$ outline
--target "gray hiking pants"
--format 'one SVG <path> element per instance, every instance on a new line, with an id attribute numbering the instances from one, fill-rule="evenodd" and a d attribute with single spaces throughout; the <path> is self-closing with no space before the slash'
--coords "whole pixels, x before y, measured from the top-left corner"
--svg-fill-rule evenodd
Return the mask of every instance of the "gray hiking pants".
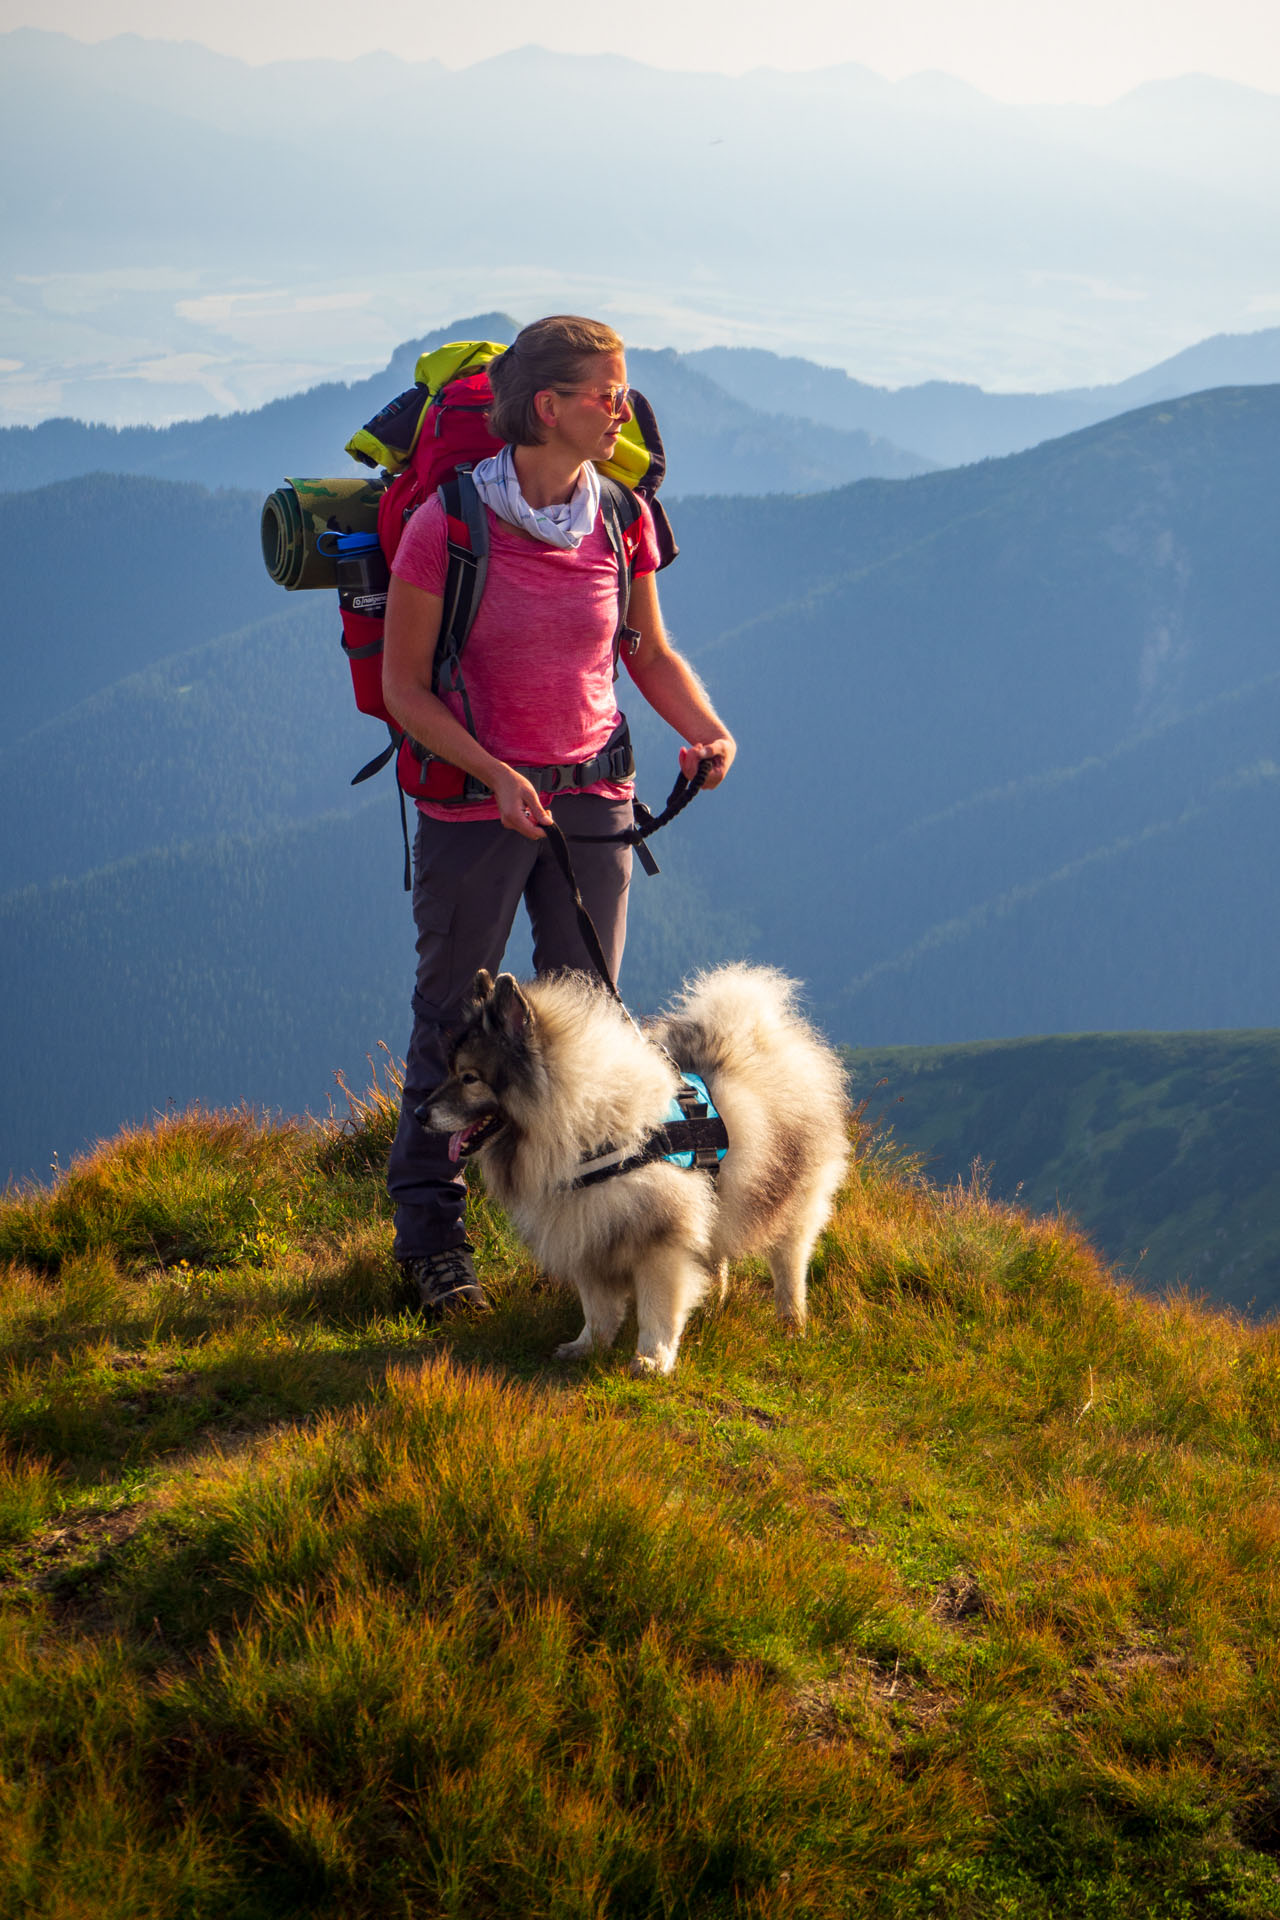
<path id="1" fill-rule="evenodd" d="M 545 842 L 526 839 L 496 821 L 439 821 L 421 815 L 414 845 L 413 911 L 417 932 L 417 974 L 412 1003 L 414 1015 L 398 1128 L 389 1159 L 388 1189 L 395 1207 L 395 1256 L 402 1261 L 464 1243 L 465 1184 L 459 1167 L 447 1159 L 448 1136 L 426 1132 L 413 1112 L 446 1076 L 447 1033 L 478 968 L 496 973 L 522 897 L 528 910 L 534 936 L 533 961 L 538 974 L 572 967 L 596 975 L 580 933 L 568 887 Z M 632 856 L 630 846 L 571 844 L 570 851 L 580 891 L 616 981 L 623 952 Z M 632 803 L 572 793 L 552 800 L 551 812 L 564 833 L 613 833 L 633 824 Z"/>

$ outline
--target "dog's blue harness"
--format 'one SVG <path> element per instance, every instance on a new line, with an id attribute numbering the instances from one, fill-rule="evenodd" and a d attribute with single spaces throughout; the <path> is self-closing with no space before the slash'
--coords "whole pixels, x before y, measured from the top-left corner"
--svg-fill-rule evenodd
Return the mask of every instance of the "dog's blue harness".
<path id="1" fill-rule="evenodd" d="M 589 1186 L 661 1159 L 683 1168 L 704 1171 L 714 1180 L 730 1143 L 725 1124 L 711 1100 L 705 1081 L 698 1074 L 682 1073 L 681 1083 L 662 1122 L 635 1151 L 628 1153 L 609 1144 L 586 1157 L 570 1185 L 575 1189 Z"/>

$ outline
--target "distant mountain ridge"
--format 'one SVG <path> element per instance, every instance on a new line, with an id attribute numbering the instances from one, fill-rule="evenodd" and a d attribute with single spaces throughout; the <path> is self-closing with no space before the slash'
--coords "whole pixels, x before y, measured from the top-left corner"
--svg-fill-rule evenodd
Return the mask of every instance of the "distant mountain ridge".
<path id="1" fill-rule="evenodd" d="M 1251 333 L 1213 336 L 1136 375 L 1109 386 L 1044 393 L 1000 393 L 961 383 L 936 381 L 894 389 L 865 384 L 838 369 L 747 347 L 714 347 L 693 351 L 685 358 L 732 394 L 767 392 L 780 410 L 832 426 L 863 429 L 915 447 L 945 467 L 1017 452 L 1150 403 L 1219 387 L 1280 383 L 1280 326 Z"/>
<path id="2" fill-rule="evenodd" d="M 96 471 L 198 481 L 207 486 L 274 487 L 297 452 L 291 472 L 316 474 L 351 466 L 342 450 L 354 431 L 392 397 L 412 384 L 418 355 L 454 338 L 484 338 L 514 330 L 517 323 L 504 313 L 474 315 L 399 346 L 384 371 L 355 383 L 328 382 L 239 413 L 213 414 L 165 428 L 149 426 L 114 427 L 67 419 L 50 420 L 33 427 L 0 428 L 0 492 L 22 491 Z"/>
<path id="3" fill-rule="evenodd" d="M 507 314 L 491 313 L 460 319 L 399 347 L 384 372 L 350 385 L 331 382 L 242 413 L 216 414 L 166 427 L 110 427 L 69 420 L 50 420 L 38 426 L 0 428 L 0 494 L 97 471 L 197 480 L 209 486 L 273 488 L 284 475 L 357 472 L 343 448 L 355 430 L 412 382 L 419 354 L 452 339 L 513 339 L 520 323 Z M 670 496 L 716 492 L 814 492 L 869 475 L 903 477 L 930 470 L 935 462 L 905 451 L 876 435 L 792 419 L 730 394 L 672 350 L 629 352 L 629 373 L 657 409 L 668 454 Z"/>
<path id="4" fill-rule="evenodd" d="M 1219 387 L 1280 382 L 1280 326 L 1248 334 L 1214 336 L 1114 386 L 1036 394 L 995 393 L 960 383 L 934 382 L 896 389 L 875 387 L 836 368 L 755 348 L 715 347 L 691 351 L 630 349 L 632 378 L 658 406 L 671 452 L 670 494 L 815 492 L 866 477 L 896 478 L 1016 452 L 1156 401 Z M 0 492 L 20 491 L 97 470 L 197 480 L 207 485 L 271 487 L 280 476 L 282 458 L 295 473 L 345 470 L 342 449 L 356 426 L 412 381 L 418 354 L 457 337 L 513 338 L 520 323 L 509 314 L 495 312 L 462 317 L 398 347 L 384 371 L 348 385 L 332 381 L 233 415 L 216 414 L 166 427 L 113 427 L 60 418 L 32 427 L 0 427 Z"/>
<path id="5" fill-rule="evenodd" d="M 690 548 L 718 554 L 713 577 L 673 576 L 665 597 L 678 631 L 696 629 L 718 603 L 727 630 L 696 657 L 727 712 L 740 715 L 740 756 L 773 776 L 697 822 L 703 861 L 727 896 L 752 898 L 764 951 L 804 977 L 832 1032 L 860 1044 L 926 1043 L 1026 1033 L 1280 1025 L 1280 979 L 1268 962 L 1280 938 L 1280 908 L 1268 884 L 1280 796 L 1268 719 L 1276 699 L 1274 628 L 1280 561 L 1269 518 L 1280 433 L 1280 387 L 1220 391 L 1150 407 L 1019 455 L 893 485 L 873 482 L 805 504 L 751 503 L 690 502 L 681 519 Z M 789 604 L 766 605 L 762 581 L 785 549 L 798 584 Z M 760 844 L 805 851 L 770 863 L 768 889 L 758 881 Z"/>

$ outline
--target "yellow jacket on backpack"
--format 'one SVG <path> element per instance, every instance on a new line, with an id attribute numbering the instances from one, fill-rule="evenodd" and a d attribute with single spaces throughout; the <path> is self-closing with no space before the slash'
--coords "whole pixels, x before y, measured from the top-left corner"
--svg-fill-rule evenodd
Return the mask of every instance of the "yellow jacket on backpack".
<path id="1" fill-rule="evenodd" d="M 449 343 L 421 355 L 415 367 L 415 383 L 433 395 L 455 378 L 481 370 L 507 349 L 504 344 L 487 341 Z M 427 410 L 424 405 L 414 414 L 409 410 L 404 414 L 406 425 L 413 424 L 407 447 L 395 444 L 393 437 L 379 437 L 368 427 L 361 428 L 346 444 L 347 453 L 364 464 L 383 467 L 390 474 L 401 472 L 411 459 Z M 634 418 L 623 425 L 612 457 L 606 462 L 596 462 L 601 470 L 634 489 L 649 470 L 650 455 Z"/>

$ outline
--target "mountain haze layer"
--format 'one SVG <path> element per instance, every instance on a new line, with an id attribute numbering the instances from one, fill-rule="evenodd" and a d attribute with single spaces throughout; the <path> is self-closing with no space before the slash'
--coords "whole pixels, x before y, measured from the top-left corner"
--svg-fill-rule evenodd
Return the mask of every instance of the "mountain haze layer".
<path id="1" fill-rule="evenodd" d="M 995 393 L 970 385 L 937 381 L 896 389 L 872 386 L 830 366 L 754 348 L 715 347 L 688 353 L 630 348 L 631 377 L 658 407 L 670 457 L 669 494 L 812 492 L 861 477 L 898 477 L 1018 451 L 1153 401 L 1224 385 L 1273 384 L 1280 379 L 1280 328 L 1206 340 L 1131 378 L 1109 386 L 1054 393 Z M 325 383 L 247 411 L 211 414 L 165 427 L 113 427 L 64 418 L 0 430 L 0 492 L 22 490 L 98 470 L 200 480 L 206 485 L 271 487 L 280 476 L 281 451 L 297 474 L 348 470 L 342 449 L 354 428 L 412 382 L 418 354 L 458 337 L 511 340 L 521 323 L 508 313 L 487 313 L 458 319 L 396 349 L 384 370 L 361 381 Z"/>
<path id="2" fill-rule="evenodd" d="M 663 72 L 626 59 L 520 50 L 457 72 L 385 59 L 248 67 L 193 45 L 118 39 L 93 46 L 25 29 L 4 37 L 0 100 L 0 204 L 8 236 L 2 417 L 17 422 L 56 416 L 164 420 L 251 405 L 339 373 L 368 372 L 434 317 L 491 304 L 521 312 L 602 311 L 633 340 L 697 348 L 724 341 L 816 356 L 893 385 L 941 376 L 1007 387 L 1074 387 L 1122 377 L 1202 337 L 1250 324 L 1280 282 L 1280 232 L 1272 215 L 1280 151 L 1280 101 L 1247 88 L 1196 78 L 1146 87 L 1107 108 L 1017 108 L 929 75 L 893 84 L 857 67 L 739 76 Z M 520 169 L 464 165 L 479 129 L 525 122 L 528 100 L 537 97 L 536 135 Z M 407 246 L 403 182 L 448 180 L 463 166 L 465 217 L 443 221 L 431 199 Z M 641 159 L 611 147 L 609 165 L 580 164 L 601 123 L 643 133 Z M 573 219 L 546 222 L 542 183 L 575 180 Z"/>

